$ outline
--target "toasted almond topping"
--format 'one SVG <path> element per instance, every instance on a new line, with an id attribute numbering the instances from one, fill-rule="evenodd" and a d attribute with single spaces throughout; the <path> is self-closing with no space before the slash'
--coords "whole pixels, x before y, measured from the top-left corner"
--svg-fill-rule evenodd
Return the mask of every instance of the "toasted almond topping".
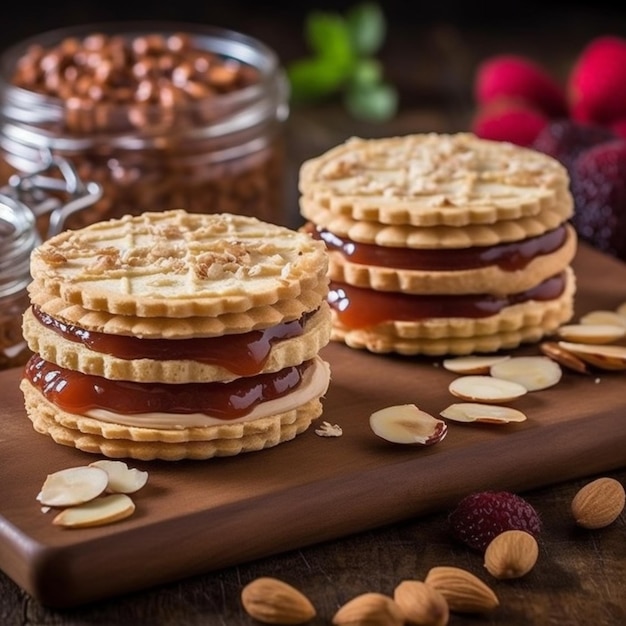
<path id="1" fill-rule="evenodd" d="M 535 391 L 544 389 L 553 386 L 560 381 L 562 375 L 562 371 L 559 364 L 555 361 L 546 356 L 518 356 L 495 364 L 491 367 L 490 372 L 491 376 L 501 379 L 521 384 L 529 391 Z"/>
<path id="2" fill-rule="evenodd" d="M 473 376 L 463 376 L 456 379 L 450 383 L 449 388 L 450 393 L 465 400 L 492 404 L 496 404 L 513 400 L 519 398 L 527 393 L 527 389 L 519 383 L 484 375 L 475 375 Z"/>
<path id="3" fill-rule="evenodd" d="M 557 333 L 563 340 L 582 343 L 595 344 L 606 344 L 611 343 L 620 339 L 626 335 L 626 325 L 608 324 L 588 324 L 570 324 L 561 326 L 557 329 Z"/>
<path id="4" fill-rule="evenodd" d="M 573 353 L 586 362 L 601 369 L 610 370 L 626 370 L 626 346 L 610 345 L 597 345 L 560 341 L 557 344 L 563 349 Z"/>
<path id="5" fill-rule="evenodd" d="M 323 437 L 338 437 L 342 436 L 343 432 L 341 427 L 337 424 L 332 424 L 326 421 L 323 421 L 320 427 L 314 430 L 316 435 Z"/>
<path id="6" fill-rule="evenodd" d="M 82 504 L 64 509 L 53 520 L 53 524 L 69 528 L 84 528 L 104 525 L 127 518 L 135 511 L 135 505 L 127 494 L 112 494 L 93 499 Z"/>
<path id="7" fill-rule="evenodd" d="M 96 467 L 80 466 L 61 470 L 48 475 L 37 498 L 40 504 L 57 507 L 78 505 L 89 501 L 104 493 L 108 483 L 108 475 L 104 470 Z"/>
<path id="8" fill-rule="evenodd" d="M 450 371 L 461 374 L 488 374 L 491 366 L 500 361 L 510 358 L 508 355 L 486 355 L 482 356 L 472 355 L 467 356 L 455 357 L 442 360 L 442 364 L 444 368 Z"/>
<path id="9" fill-rule="evenodd" d="M 98 460 L 89 465 L 103 470 L 107 473 L 108 477 L 107 491 L 114 493 L 133 493 L 139 490 L 146 484 L 148 477 L 148 473 L 134 468 L 130 469 L 124 461 L 102 460 Z"/>
<path id="10" fill-rule="evenodd" d="M 540 350 L 547 356 L 568 369 L 584 374 L 588 374 L 589 370 L 586 363 L 581 359 L 571 352 L 564 349 L 556 342 L 551 342 L 547 341 L 540 344 Z"/>
<path id="11" fill-rule="evenodd" d="M 407 444 L 432 445 L 442 440 L 448 432 L 446 423 L 421 410 L 413 404 L 406 404 L 387 407 L 371 414 L 369 419 L 370 427 L 376 435 L 392 443 Z"/>
<path id="12" fill-rule="evenodd" d="M 439 413 L 442 417 L 459 422 L 474 422 L 496 424 L 504 424 L 512 422 L 521 422 L 526 420 L 527 416 L 522 412 L 516 409 L 509 407 L 491 404 L 473 403 L 456 403 L 449 406 Z"/>

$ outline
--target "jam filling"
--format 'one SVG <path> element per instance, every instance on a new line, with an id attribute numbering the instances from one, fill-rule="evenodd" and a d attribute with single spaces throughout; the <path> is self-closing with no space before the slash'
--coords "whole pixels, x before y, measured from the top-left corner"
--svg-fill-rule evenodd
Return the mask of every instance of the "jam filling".
<path id="1" fill-rule="evenodd" d="M 329 291 L 328 300 L 342 326 L 353 329 L 366 328 L 393 320 L 400 321 L 417 321 L 425 319 L 455 317 L 482 318 L 497 314 L 506 307 L 531 300 L 546 301 L 558 298 L 565 290 L 565 274 L 561 273 L 546 280 L 529 290 L 511 295 L 501 296 L 487 294 L 473 295 L 416 295 L 393 292 L 383 292 L 365 288 L 360 288 L 337 282 L 331 282 Z"/>
<path id="2" fill-rule="evenodd" d="M 299 319 L 282 323 L 267 329 L 207 338 L 164 339 L 142 338 L 131 336 L 114 335 L 86 330 L 74 325 L 59 321 L 33 305 L 33 314 L 40 323 L 66 339 L 83 345 L 91 350 L 128 360 L 135 359 L 170 360 L 191 360 L 206 364 L 221 366 L 240 376 L 248 376 L 256 374 L 261 371 L 268 358 L 272 346 L 275 342 L 303 335 L 305 324 L 314 313 L 308 313 Z"/>
<path id="3" fill-rule="evenodd" d="M 230 420 L 244 416 L 260 403 L 282 397 L 296 389 L 311 361 L 295 366 L 284 368 L 278 372 L 240 378 L 227 382 L 172 384 L 160 383 L 141 383 L 129 381 L 111 380 L 66 369 L 45 360 L 35 353 L 25 366 L 25 376 L 51 403 L 70 413 L 83 414 L 96 408 L 122 414 L 138 414 L 156 412 L 179 414 L 203 413 L 219 419 Z"/>
<path id="4" fill-rule="evenodd" d="M 538 236 L 521 241 L 482 247 L 474 247 L 455 249 L 428 249 L 400 248 L 355 242 L 349 238 L 341 237 L 323 228 L 316 228 L 309 224 L 307 228 L 314 238 L 325 241 L 328 250 L 340 252 L 348 261 L 359 264 L 410 270 L 437 271 L 453 271 L 480 268 L 495 265 L 506 271 L 515 271 L 525 268 L 531 260 L 537 256 L 551 253 L 560 248 L 566 241 L 567 231 L 564 225 Z"/>

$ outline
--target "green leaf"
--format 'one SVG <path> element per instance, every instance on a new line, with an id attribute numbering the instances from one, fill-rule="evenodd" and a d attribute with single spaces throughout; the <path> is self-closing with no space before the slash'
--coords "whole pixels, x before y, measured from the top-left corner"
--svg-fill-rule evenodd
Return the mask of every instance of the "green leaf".
<path id="1" fill-rule="evenodd" d="M 350 33 L 345 19 L 339 14 L 327 12 L 313 11 L 307 17 L 305 27 L 306 39 L 315 56 L 330 59 L 346 71 L 352 64 L 355 57 Z"/>
<path id="2" fill-rule="evenodd" d="M 350 88 L 344 95 L 344 101 L 346 109 L 356 118 L 367 121 L 380 122 L 391 119 L 397 111 L 398 103 L 398 94 L 394 87 L 385 83 L 381 83 L 374 85 Z"/>
<path id="3" fill-rule="evenodd" d="M 386 22 L 385 17 L 379 5 L 374 2 L 364 2 L 349 9 L 346 14 L 346 21 L 353 48 L 357 55 L 363 56 L 367 56 L 375 54 L 383 44 L 386 34 Z"/>
<path id="4" fill-rule="evenodd" d="M 331 94 L 336 91 L 343 85 L 346 75 L 342 68 L 328 59 L 317 57 L 299 59 L 290 64 L 287 69 L 287 74 L 290 84 L 292 101 L 309 101 L 322 98 Z"/>
<path id="5" fill-rule="evenodd" d="M 378 60 L 370 58 L 358 60 L 354 66 L 352 74 L 350 78 L 350 84 L 355 87 L 363 87 L 381 83 L 383 74 L 382 64 Z"/>

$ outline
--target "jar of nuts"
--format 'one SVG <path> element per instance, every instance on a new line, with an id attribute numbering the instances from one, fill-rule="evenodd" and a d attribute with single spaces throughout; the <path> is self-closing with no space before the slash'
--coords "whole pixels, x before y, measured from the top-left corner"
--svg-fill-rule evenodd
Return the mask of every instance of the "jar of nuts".
<path id="1" fill-rule="evenodd" d="M 99 182 L 105 193 L 94 206 L 71 217 L 66 226 L 77 228 L 93 222 L 127 214 L 182 208 L 192 212 L 228 212 L 254 216 L 278 223 L 285 222 L 283 125 L 289 113 L 287 80 L 275 53 L 263 43 L 244 34 L 214 27 L 143 22 L 78 26 L 40 34 L 7 50 L 0 59 L 0 174 L 5 181 L 14 172 L 28 173 L 40 168 L 42 150 L 65 158 L 73 164 L 81 179 Z"/>

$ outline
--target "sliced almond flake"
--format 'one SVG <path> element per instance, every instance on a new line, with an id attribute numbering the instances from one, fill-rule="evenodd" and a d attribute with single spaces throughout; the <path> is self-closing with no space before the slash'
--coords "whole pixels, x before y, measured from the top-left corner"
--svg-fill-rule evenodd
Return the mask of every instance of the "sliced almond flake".
<path id="1" fill-rule="evenodd" d="M 133 493 L 144 487 L 148 479 L 148 472 L 139 470 L 135 468 L 129 468 L 127 464 L 123 461 L 105 460 L 100 460 L 90 463 L 90 466 L 99 468 L 103 470 L 107 473 L 108 477 L 107 491 L 111 493 Z"/>
<path id="2" fill-rule="evenodd" d="M 422 410 L 413 404 L 406 404 L 386 407 L 371 414 L 369 419 L 370 427 L 376 435 L 392 443 L 430 446 L 440 441 L 447 435 L 447 424 Z"/>
<path id="3" fill-rule="evenodd" d="M 48 475 L 36 499 L 43 505 L 58 507 L 77 505 L 91 500 L 104 492 L 108 483 L 108 476 L 105 471 L 96 467 L 80 466 L 57 471 Z"/>
<path id="4" fill-rule="evenodd" d="M 478 403 L 454 403 L 443 410 L 440 414 L 444 418 L 459 422 L 473 422 L 495 424 L 504 424 L 512 422 L 524 422 L 528 417 L 522 412 L 513 408 L 499 405 Z"/>
<path id="5" fill-rule="evenodd" d="M 488 374 L 491 366 L 500 361 L 510 358 L 508 355 L 467 355 L 469 356 L 454 357 L 446 359 L 442 362 L 443 367 L 448 370 L 456 373 L 465 374 Z"/>
<path id="6" fill-rule="evenodd" d="M 494 364 L 490 370 L 491 376 L 501 379 L 521 384 L 529 391 L 535 391 L 545 389 L 553 386 L 561 380 L 562 376 L 562 370 L 559 364 L 555 361 L 546 356 L 518 356 L 502 362 Z"/>
<path id="7" fill-rule="evenodd" d="M 597 345 L 560 341 L 558 343 L 560 347 L 573 353 L 586 362 L 601 369 L 608 370 L 626 370 L 626 346 L 611 345 L 601 344 Z"/>
<path id="8" fill-rule="evenodd" d="M 619 315 L 625 317 L 626 319 L 626 302 L 622 303 L 616 307 L 616 311 Z"/>
<path id="9" fill-rule="evenodd" d="M 451 382 L 449 386 L 450 393 L 465 400 L 495 404 L 501 403 L 514 400 L 526 394 L 528 389 L 519 383 L 484 375 L 471 375 L 460 377 Z"/>
<path id="10" fill-rule="evenodd" d="M 545 341 L 540 344 L 540 349 L 545 355 L 554 360 L 562 366 L 574 371 L 584 374 L 589 374 L 587 363 L 571 352 L 564 349 L 556 342 Z"/>
<path id="11" fill-rule="evenodd" d="M 342 436 L 343 432 L 341 427 L 337 424 L 332 424 L 324 420 L 319 428 L 315 429 L 315 434 L 322 437 L 338 437 Z"/>
<path id="12" fill-rule="evenodd" d="M 626 327 L 626 313 L 621 315 L 618 311 L 604 310 L 594 310 L 582 316 L 579 321 L 582 325 L 602 325 L 621 326 Z"/>
<path id="13" fill-rule="evenodd" d="M 601 344 L 606 344 L 611 343 L 620 339 L 626 335 L 626 326 L 611 324 L 570 324 L 561 326 L 556 330 L 559 337 L 566 341 L 572 341 L 578 343 Z"/>
<path id="14" fill-rule="evenodd" d="M 113 494 L 99 497 L 83 504 L 67 508 L 60 512 L 53 520 L 53 524 L 69 528 L 82 528 L 106 525 L 127 518 L 135 512 L 135 504 L 127 494 Z"/>

